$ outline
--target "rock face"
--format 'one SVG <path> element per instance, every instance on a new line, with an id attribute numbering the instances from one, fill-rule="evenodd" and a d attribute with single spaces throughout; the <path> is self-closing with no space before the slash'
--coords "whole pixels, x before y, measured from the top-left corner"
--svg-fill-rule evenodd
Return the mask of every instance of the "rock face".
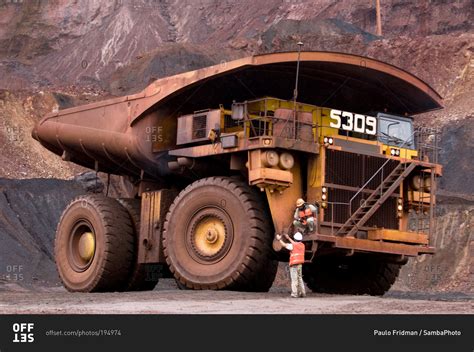
<path id="1" fill-rule="evenodd" d="M 467 290 L 473 276 L 472 241 L 474 183 L 471 179 L 474 135 L 474 8 L 471 0 L 420 1 L 382 0 L 383 37 L 375 36 L 375 2 L 360 0 L 351 1 L 225 0 L 126 0 L 98 1 L 61 0 L 49 1 L 30 0 L 0 1 L 0 143 L 2 147 L 0 158 L 0 177 L 15 178 L 44 178 L 25 181 L 0 180 L 0 275 L 6 274 L 6 266 L 29 262 L 28 283 L 35 277 L 48 282 L 57 282 L 52 257 L 52 239 L 60 213 L 72 197 L 85 191 L 80 183 L 45 178 L 69 179 L 86 170 L 64 161 L 48 152 L 29 137 L 33 124 L 47 112 L 138 91 L 158 78 L 254 54 L 295 49 L 295 42 L 304 41 L 304 50 L 340 51 L 368 56 L 396 65 L 418 76 L 434 87 L 444 98 L 445 109 L 420 115 L 416 120 L 419 124 L 439 127 L 443 129 L 441 159 L 444 169 L 439 198 L 441 202 L 437 234 L 433 241 L 439 248 L 437 255 L 412 260 L 404 267 L 397 288 L 414 290 Z M 95 175 L 85 174 L 79 178 L 97 192 Z M 120 194 L 119 182 L 112 180 L 110 196 Z"/>
<path id="2" fill-rule="evenodd" d="M 474 114 L 463 120 L 452 122 L 444 127 L 442 138 L 442 149 L 440 152 L 440 161 L 444 168 L 443 176 L 440 185 L 442 190 L 459 194 L 474 195 L 474 182 L 466 179 L 466 175 L 474 175 L 474 169 L 473 162 L 474 158 Z"/>
<path id="3" fill-rule="evenodd" d="M 439 181 L 440 190 L 437 195 L 436 229 L 430 244 L 438 250 L 434 256 L 423 256 L 411 260 L 402 270 L 399 282 L 400 285 L 405 285 L 412 290 L 432 291 L 436 290 L 473 292 L 474 272 L 474 262 L 473 258 L 474 248 L 474 183 L 466 175 L 474 175 L 474 168 L 471 161 L 474 156 L 473 148 L 474 128 L 474 120 L 470 117 L 463 120 L 459 120 L 446 125 L 442 130 L 441 141 L 440 162 L 443 166 L 443 176 Z"/>
<path id="4" fill-rule="evenodd" d="M 474 267 L 472 260 L 472 254 L 474 250 L 474 240 L 472 236 L 474 229 L 474 201 L 469 205 L 460 203 L 445 205 L 442 200 L 438 207 L 436 233 L 430 242 L 438 249 L 434 256 L 423 256 L 409 260 L 402 270 L 395 288 L 416 291 L 452 291 L 473 293 Z"/>
<path id="5" fill-rule="evenodd" d="M 86 193 L 84 188 L 78 183 L 71 181 L 38 179 L 24 180 L 14 180 L 0 179 L 0 273 L 0 284 L 37 285 L 58 285 L 58 276 L 56 272 L 54 260 L 54 240 L 55 230 L 61 214 L 64 209 L 71 200 L 78 195 Z"/>
<path id="6" fill-rule="evenodd" d="M 173 68 L 175 59 L 163 57 L 160 50 L 172 44 L 190 48 L 182 53 L 184 58 L 191 56 L 196 45 L 202 48 L 198 50 L 217 54 L 228 50 L 227 58 L 233 58 L 258 52 L 294 48 L 294 41 L 301 39 L 308 42 L 308 49 L 353 51 L 352 47 L 364 47 L 368 41 L 375 40 L 375 11 L 373 2 L 360 0 L 335 2 L 330 0 L 308 1 L 291 1 L 271 0 L 263 2 L 246 0 L 237 2 L 212 0 L 197 1 L 187 0 L 116 0 L 107 2 L 91 0 L 84 3 L 78 0 L 59 0 L 55 1 L 8 1 L 0 3 L 0 72 L 4 75 L 15 77 L 15 80 L 2 80 L 2 88 L 12 89 L 75 84 L 96 84 L 103 87 L 109 76 L 119 68 L 133 63 L 154 50 L 157 58 Z M 408 42 L 429 36 L 449 36 L 453 39 L 460 34 L 472 31 L 474 20 L 472 2 L 468 0 L 454 0 L 438 2 L 393 0 L 382 2 L 382 8 L 384 41 L 402 37 Z M 177 67 L 185 71 L 193 67 L 178 63 Z M 371 54 L 384 59 L 384 51 Z M 409 52 L 400 61 L 412 57 Z M 198 66 L 204 66 L 209 63 L 204 60 Z"/>

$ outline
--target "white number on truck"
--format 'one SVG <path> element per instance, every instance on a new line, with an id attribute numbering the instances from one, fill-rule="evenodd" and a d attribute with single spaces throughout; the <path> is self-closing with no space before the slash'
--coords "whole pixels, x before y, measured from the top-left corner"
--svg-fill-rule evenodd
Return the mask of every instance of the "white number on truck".
<path id="1" fill-rule="evenodd" d="M 330 127 L 350 131 L 372 135 L 375 135 L 377 129 L 376 127 L 377 121 L 375 117 L 358 114 L 354 114 L 350 112 L 343 111 L 332 109 L 330 111 Z"/>

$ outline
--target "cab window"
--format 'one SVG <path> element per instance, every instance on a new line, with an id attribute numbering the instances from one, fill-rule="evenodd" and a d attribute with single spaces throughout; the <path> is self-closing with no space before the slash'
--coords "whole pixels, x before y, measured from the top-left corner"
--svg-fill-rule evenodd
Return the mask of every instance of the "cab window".
<path id="1" fill-rule="evenodd" d="M 415 146 L 413 132 L 413 124 L 412 119 L 380 113 L 377 115 L 378 121 L 378 140 L 387 145 L 395 146 L 410 149 L 415 149 Z"/>

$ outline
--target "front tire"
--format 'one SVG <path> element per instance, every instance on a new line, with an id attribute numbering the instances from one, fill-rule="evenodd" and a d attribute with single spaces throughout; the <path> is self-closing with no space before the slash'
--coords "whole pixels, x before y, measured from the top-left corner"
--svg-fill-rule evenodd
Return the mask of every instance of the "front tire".
<path id="1" fill-rule="evenodd" d="M 356 255 L 352 257 L 347 257 L 327 256 L 317 257 L 314 262 L 303 267 L 303 278 L 308 287 L 314 292 L 324 293 L 360 295 L 366 294 L 376 296 L 380 296 L 389 290 L 396 280 L 400 271 L 401 264 L 390 263 L 378 258 L 367 255 Z"/>
<path id="2" fill-rule="evenodd" d="M 224 289 L 244 291 L 268 291 L 272 284 L 276 274 L 277 264 L 271 248 L 272 236 L 270 219 L 264 201 L 256 191 L 240 180 L 226 177 L 211 177 L 194 182 L 179 194 L 170 208 L 164 225 L 163 240 L 164 253 L 170 269 L 177 281 L 187 288 L 196 289 Z"/>
<path id="3" fill-rule="evenodd" d="M 134 248 L 134 238 L 132 222 L 126 210 L 114 199 L 99 195 L 85 195 L 74 199 L 63 212 L 57 228 L 55 243 L 55 257 L 58 271 L 64 287 L 71 292 L 107 292 L 123 290 L 131 271 Z"/>

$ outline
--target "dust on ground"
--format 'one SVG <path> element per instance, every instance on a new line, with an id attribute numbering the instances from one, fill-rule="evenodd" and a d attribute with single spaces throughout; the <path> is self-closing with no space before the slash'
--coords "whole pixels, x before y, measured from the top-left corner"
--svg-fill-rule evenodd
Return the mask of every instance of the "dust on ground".
<path id="1" fill-rule="evenodd" d="M 432 293 L 392 291 L 383 297 L 336 295 L 308 293 L 306 298 L 291 298 L 287 287 L 274 287 L 267 293 L 248 293 L 229 291 L 204 291 L 178 290 L 172 279 L 162 279 L 154 291 L 142 292 L 100 293 L 69 293 L 63 287 L 35 288 L 9 287 L 7 291 L 0 292 L 0 314 L 474 314 L 474 295 L 453 292 L 447 293 Z"/>

